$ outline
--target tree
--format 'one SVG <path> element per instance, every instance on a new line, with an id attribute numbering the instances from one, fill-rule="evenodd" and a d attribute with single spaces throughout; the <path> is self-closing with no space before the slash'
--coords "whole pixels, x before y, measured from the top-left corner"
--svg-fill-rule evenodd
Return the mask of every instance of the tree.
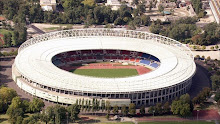
<path id="1" fill-rule="evenodd" d="M 142 25 L 147 26 L 149 26 L 151 21 L 150 16 L 144 15 L 141 16 L 141 21 Z"/>
<path id="2" fill-rule="evenodd" d="M 134 103 L 130 103 L 132 104 L 129 104 L 129 114 L 133 116 L 136 114 L 136 107 Z"/>
<path id="3" fill-rule="evenodd" d="M 163 114 L 162 103 L 157 103 L 155 107 L 155 114 L 163 115 L 161 114 Z"/>
<path id="4" fill-rule="evenodd" d="M 12 100 L 12 102 L 8 109 L 7 108 L 7 112 L 6 112 L 9 117 L 9 121 L 12 123 L 15 123 L 17 121 L 17 117 L 19 116 L 23 117 L 24 115 L 23 105 L 21 100 L 20 97 L 14 97 Z"/>
<path id="5" fill-rule="evenodd" d="M 220 85 L 220 76 L 215 74 L 211 76 L 212 86 L 213 90 L 215 90 L 219 89 Z"/>
<path id="6" fill-rule="evenodd" d="M 209 49 L 214 50 L 214 47 L 213 46 Z"/>
<path id="7" fill-rule="evenodd" d="M 145 106 L 141 106 L 140 110 L 140 114 L 143 115 L 145 114 Z"/>
<path id="8" fill-rule="evenodd" d="M 136 28 L 135 23 L 132 21 L 130 21 L 128 25 L 129 29 L 131 30 L 135 30 Z"/>
<path id="9" fill-rule="evenodd" d="M 169 113 L 170 111 L 170 105 L 168 101 L 163 105 L 163 110 L 165 114 Z"/>
<path id="10" fill-rule="evenodd" d="M 80 112 L 80 110 L 79 105 L 75 104 L 71 105 L 67 108 L 67 110 L 70 116 L 71 121 L 75 122 L 76 119 L 78 119 L 78 115 Z"/>
<path id="11" fill-rule="evenodd" d="M 155 107 L 154 106 L 150 106 L 148 110 L 149 114 L 154 114 L 155 110 Z"/>
<path id="12" fill-rule="evenodd" d="M 157 34 L 159 34 L 161 29 L 162 29 L 161 25 L 159 24 L 152 23 L 150 26 L 149 31 L 150 29 L 150 32 Z"/>
<path id="13" fill-rule="evenodd" d="M 217 45 L 216 44 L 215 49 L 218 50 L 219 46 Z"/>
<path id="14" fill-rule="evenodd" d="M 95 5 L 95 1 L 93 0 L 83 0 L 82 3 L 86 6 L 87 5 L 91 7 Z"/>
<path id="15" fill-rule="evenodd" d="M 15 90 L 10 88 L 5 87 L 1 87 L 3 88 L 0 88 L 0 93 L 1 99 L 3 102 L 3 103 L 7 105 L 11 103 L 12 99 L 17 96 L 17 94 Z"/>
<path id="16" fill-rule="evenodd" d="M 43 107 L 45 106 L 43 101 L 40 99 L 36 98 L 35 97 L 31 103 L 30 101 L 29 110 L 32 112 L 40 112 Z"/>
<path id="17" fill-rule="evenodd" d="M 67 112 L 65 108 L 65 107 L 59 105 L 57 105 L 55 106 L 54 107 L 55 123 L 57 124 L 61 124 L 66 118 L 66 112 Z"/>
<path id="18" fill-rule="evenodd" d="M 114 115 L 118 114 L 119 109 L 117 105 L 116 104 L 113 108 L 112 112 L 114 113 L 112 114 L 116 114 Z"/>
<path id="19" fill-rule="evenodd" d="M 192 108 L 189 94 L 185 94 L 181 96 L 179 100 L 174 100 L 172 101 L 171 110 L 173 113 L 174 114 L 182 116 L 190 116 L 192 113 Z"/>
<path id="20" fill-rule="evenodd" d="M 158 11 L 161 12 L 165 9 L 164 8 L 161 4 L 158 6 Z"/>
<path id="21" fill-rule="evenodd" d="M 206 59 L 208 61 L 212 60 L 211 59 L 209 55 Z"/>
<path id="22" fill-rule="evenodd" d="M 153 5 L 152 0 L 151 2 L 150 0 L 149 11 L 151 11 L 153 7 Z"/>
<path id="23" fill-rule="evenodd" d="M 12 35 L 9 31 L 9 33 L 4 34 L 3 40 L 4 40 L 6 47 L 10 47 L 12 44 Z"/>
<path id="24" fill-rule="evenodd" d="M 123 105 L 121 109 L 121 113 L 123 116 L 127 116 L 128 114 L 128 110 L 126 106 L 127 105 Z"/>
<path id="25" fill-rule="evenodd" d="M 207 47 L 203 45 L 202 48 L 202 50 L 205 50 L 206 48 Z"/>
<path id="26" fill-rule="evenodd" d="M 102 113 L 105 109 L 105 101 L 103 100 L 101 100 L 101 105 Z"/>
<path id="27" fill-rule="evenodd" d="M 49 116 L 48 115 L 44 109 L 40 115 L 40 119 L 41 121 L 46 123 L 47 124 L 50 120 Z"/>
<path id="28" fill-rule="evenodd" d="M 106 101 L 106 110 L 108 114 L 109 114 L 111 110 L 111 106 L 109 101 Z"/>
<path id="29" fill-rule="evenodd" d="M 52 106 L 48 106 L 45 111 L 45 114 L 46 118 L 45 116 L 46 122 L 48 117 L 49 121 L 52 121 L 50 122 L 55 123 L 55 115 L 54 110 L 55 112 L 54 108 L 56 107 Z"/>
<path id="30" fill-rule="evenodd" d="M 199 59 L 201 57 L 198 55 L 196 55 L 195 58 Z"/>
<path id="31" fill-rule="evenodd" d="M 29 105 L 30 107 L 30 102 L 26 100 L 23 100 L 22 102 L 24 110 L 26 111 L 24 112 L 30 112 Z"/>

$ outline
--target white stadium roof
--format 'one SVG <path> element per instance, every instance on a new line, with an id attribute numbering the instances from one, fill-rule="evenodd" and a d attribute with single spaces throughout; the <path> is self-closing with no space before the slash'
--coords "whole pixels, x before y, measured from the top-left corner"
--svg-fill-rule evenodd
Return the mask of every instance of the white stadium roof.
<path id="1" fill-rule="evenodd" d="M 177 84 L 186 80 L 193 76 L 195 72 L 195 64 L 190 50 L 187 49 L 184 45 L 180 44 L 176 45 L 175 41 L 169 42 L 173 45 L 167 45 L 157 41 L 151 38 L 147 39 L 143 39 L 127 37 L 117 36 L 82 36 L 78 37 L 74 36 L 65 36 L 53 38 L 51 33 L 46 40 L 36 43 L 32 40 L 26 41 L 26 43 L 20 48 L 19 53 L 15 60 L 16 67 L 19 72 L 26 77 L 33 81 L 43 85 L 49 86 L 55 88 L 63 89 L 72 91 L 93 92 L 128 92 L 143 91 L 157 89 L 171 86 Z M 150 54 L 155 56 L 160 59 L 161 64 L 157 69 L 149 73 L 137 76 L 130 77 L 124 78 L 100 78 L 77 75 L 66 71 L 59 68 L 55 66 L 52 62 L 52 57 L 59 53 L 68 51 L 81 50 L 85 50 L 87 49 L 118 49 L 123 50 L 138 51 Z M 148 33 L 147 34 L 156 36 L 157 38 L 160 36 Z M 31 45 L 27 46 L 28 42 L 33 44 Z M 38 40 L 42 38 L 36 38 Z M 45 37 L 45 35 L 41 37 Z"/>

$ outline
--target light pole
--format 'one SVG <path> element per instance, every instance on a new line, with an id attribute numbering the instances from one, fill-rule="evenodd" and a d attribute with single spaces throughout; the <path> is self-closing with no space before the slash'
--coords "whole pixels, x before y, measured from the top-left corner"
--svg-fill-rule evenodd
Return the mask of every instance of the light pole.
<path id="1" fill-rule="evenodd" d="M 68 112 L 66 112 L 67 118 L 67 124 L 69 124 L 68 121 Z"/>
<path id="2" fill-rule="evenodd" d="M 198 122 L 198 118 L 199 110 L 197 110 L 197 120 Z"/>
<path id="3" fill-rule="evenodd" d="M 153 110 L 153 119 L 154 121 L 154 116 L 155 110 Z"/>

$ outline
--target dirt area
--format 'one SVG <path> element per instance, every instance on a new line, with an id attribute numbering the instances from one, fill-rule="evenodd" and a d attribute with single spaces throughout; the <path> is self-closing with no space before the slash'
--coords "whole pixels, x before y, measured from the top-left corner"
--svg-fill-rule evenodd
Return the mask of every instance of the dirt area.
<path id="1" fill-rule="evenodd" d="M 209 55 L 211 59 L 215 59 L 220 60 L 220 51 L 192 51 L 194 55 L 194 57 L 197 55 L 201 56 L 200 57 L 204 55 L 206 59 Z"/>
<path id="2" fill-rule="evenodd" d="M 215 21 L 215 20 L 210 8 L 205 10 L 207 13 L 207 15 L 203 18 L 200 19 L 199 23 L 210 23 Z"/>
<path id="3" fill-rule="evenodd" d="M 59 30 L 57 29 L 70 28 L 77 29 L 81 29 L 85 26 L 83 25 L 78 25 L 64 24 L 53 24 L 39 23 L 32 23 L 32 25 L 36 26 L 36 27 L 45 32 L 49 32 Z"/>

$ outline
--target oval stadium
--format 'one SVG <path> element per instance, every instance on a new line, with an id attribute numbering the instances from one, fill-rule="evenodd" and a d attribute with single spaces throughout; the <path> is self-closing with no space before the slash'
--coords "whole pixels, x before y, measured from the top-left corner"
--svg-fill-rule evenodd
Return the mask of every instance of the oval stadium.
<path id="1" fill-rule="evenodd" d="M 74 104 L 78 100 L 90 100 L 95 99 L 109 101 L 112 106 L 116 105 L 120 106 L 134 103 L 138 106 L 144 105 L 147 106 L 156 104 L 158 102 L 164 102 L 169 101 L 187 92 L 191 88 L 192 78 L 196 72 L 196 67 L 192 53 L 188 47 L 173 39 L 159 35 L 146 32 L 128 30 L 110 29 L 74 29 L 72 30 L 66 30 L 44 34 L 30 39 L 25 42 L 19 47 L 18 54 L 12 68 L 12 76 L 18 87 L 33 96 L 41 98 L 51 102 L 60 103 L 65 105 Z"/>

